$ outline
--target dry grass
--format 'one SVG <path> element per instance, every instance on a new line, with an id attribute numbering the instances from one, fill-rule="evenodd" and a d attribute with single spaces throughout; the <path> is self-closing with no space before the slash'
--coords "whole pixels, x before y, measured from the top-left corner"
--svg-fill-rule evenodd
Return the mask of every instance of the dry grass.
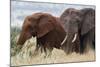
<path id="1" fill-rule="evenodd" d="M 36 42 L 35 44 L 36 40 L 33 38 L 29 40 L 24 44 L 24 45 L 20 53 L 15 56 L 12 56 L 11 59 L 11 66 L 26 65 L 38 64 L 42 64 L 57 63 L 61 63 L 74 62 L 89 61 L 94 61 L 95 59 L 95 52 L 93 50 L 89 50 L 86 54 L 82 55 L 74 53 L 70 54 L 71 55 L 66 55 L 62 50 L 54 49 L 51 56 L 46 58 L 44 58 L 44 53 L 40 54 L 40 52 L 38 55 L 34 56 L 33 55 L 35 47 Z"/>

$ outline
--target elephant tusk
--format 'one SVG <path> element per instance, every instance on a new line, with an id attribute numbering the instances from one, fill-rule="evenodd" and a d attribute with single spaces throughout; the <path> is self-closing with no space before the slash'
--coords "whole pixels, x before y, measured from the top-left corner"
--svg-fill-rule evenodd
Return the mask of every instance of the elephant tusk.
<path id="1" fill-rule="evenodd" d="M 75 42 L 76 38 L 77 38 L 77 34 L 75 34 L 73 39 L 72 42 L 72 43 Z"/>
<path id="2" fill-rule="evenodd" d="M 63 45 L 67 39 L 67 34 L 64 39 L 61 43 L 61 45 Z"/>

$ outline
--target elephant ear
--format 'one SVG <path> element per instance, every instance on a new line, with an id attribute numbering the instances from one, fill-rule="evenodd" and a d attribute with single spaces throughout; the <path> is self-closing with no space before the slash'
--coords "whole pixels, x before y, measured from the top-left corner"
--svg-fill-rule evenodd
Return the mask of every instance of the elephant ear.
<path id="1" fill-rule="evenodd" d="M 54 29 L 54 24 L 53 24 L 55 20 L 54 21 L 54 17 L 48 14 L 45 14 L 41 15 L 38 21 L 38 25 L 37 34 L 38 39 L 39 38 L 45 35 L 49 32 Z"/>
<path id="2" fill-rule="evenodd" d="M 82 23 L 81 30 L 81 35 L 84 35 L 85 34 L 95 27 L 95 10 L 94 10 L 90 8 L 88 8 L 81 10 L 81 11 L 83 15 Z"/>

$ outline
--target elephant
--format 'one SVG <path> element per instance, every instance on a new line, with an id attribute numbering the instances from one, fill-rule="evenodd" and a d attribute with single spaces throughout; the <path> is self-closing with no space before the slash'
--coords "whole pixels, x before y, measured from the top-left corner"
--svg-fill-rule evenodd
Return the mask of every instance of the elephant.
<path id="1" fill-rule="evenodd" d="M 66 33 L 64 29 L 62 24 L 61 23 L 60 19 L 56 17 L 55 17 L 52 15 L 51 14 L 38 12 L 39 13 L 35 13 L 26 17 L 22 26 L 22 30 L 19 38 L 17 44 L 22 46 L 25 42 L 27 40 L 32 37 L 36 37 L 37 41 L 35 52 L 37 52 L 39 49 L 40 47 L 42 52 L 43 50 L 45 53 L 45 55 L 49 55 L 50 55 L 54 47 L 55 48 L 60 49 L 62 41 L 63 41 L 66 35 Z M 48 49 L 49 53 L 49 54 L 47 52 Z"/>
<path id="2" fill-rule="evenodd" d="M 92 8 L 74 9 L 76 8 L 69 8 L 67 9 L 61 14 L 60 19 L 61 20 L 63 25 L 66 32 L 67 40 L 66 38 L 65 44 L 62 45 L 62 50 L 63 48 L 65 52 L 69 54 L 70 53 L 71 53 L 74 48 L 73 47 L 73 43 L 75 43 L 77 40 L 78 44 L 78 45 L 75 46 L 74 44 L 74 47 L 80 48 L 79 49 L 79 53 L 82 54 L 86 53 L 88 48 L 86 47 L 89 46 L 95 48 L 95 10 Z"/>

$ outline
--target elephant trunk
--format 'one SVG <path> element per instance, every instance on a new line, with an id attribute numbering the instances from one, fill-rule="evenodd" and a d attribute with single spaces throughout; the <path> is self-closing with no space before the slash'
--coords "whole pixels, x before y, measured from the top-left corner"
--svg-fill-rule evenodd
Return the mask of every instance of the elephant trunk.
<path id="1" fill-rule="evenodd" d="M 62 48 L 67 54 L 70 54 L 72 51 L 73 44 L 71 43 L 74 43 L 76 41 L 77 35 L 78 34 L 68 33 L 70 34 L 66 35 L 62 43 L 61 42 Z"/>
<path id="2" fill-rule="evenodd" d="M 21 33 L 18 40 L 17 45 L 23 45 L 25 41 L 25 35 L 24 37 L 23 33 Z"/>
<path id="3" fill-rule="evenodd" d="M 22 31 L 20 35 L 19 39 L 17 43 L 19 45 L 23 45 L 25 42 L 27 40 L 33 36 L 28 32 L 26 32 Z"/>

